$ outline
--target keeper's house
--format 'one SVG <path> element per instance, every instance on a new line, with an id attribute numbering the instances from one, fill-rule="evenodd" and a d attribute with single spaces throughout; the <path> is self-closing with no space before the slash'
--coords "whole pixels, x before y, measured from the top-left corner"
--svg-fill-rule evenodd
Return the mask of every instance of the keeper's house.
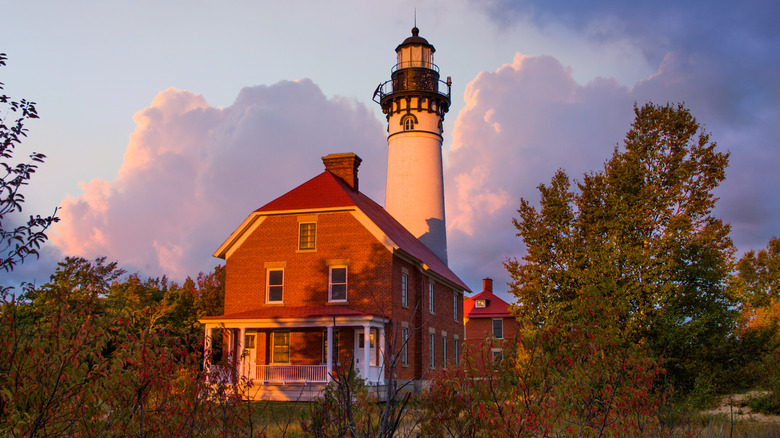
<path id="1" fill-rule="evenodd" d="M 206 330 L 207 359 L 210 363 L 218 350 L 222 359 L 241 357 L 236 366 L 238 375 L 252 380 L 259 397 L 282 399 L 298 399 L 316 395 L 337 368 L 354 365 L 360 376 L 371 384 L 382 385 L 391 377 L 401 381 L 424 380 L 429 370 L 440 369 L 457 362 L 463 343 L 463 293 L 469 289 L 440 259 L 380 206 L 359 191 L 357 172 L 361 159 L 353 153 L 323 156 L 326 171 L 253 212 L 214 254 L 226 261 L 225 315 L 201 318 Z M 395 360 L 393 376 L 387 374 Z"/>

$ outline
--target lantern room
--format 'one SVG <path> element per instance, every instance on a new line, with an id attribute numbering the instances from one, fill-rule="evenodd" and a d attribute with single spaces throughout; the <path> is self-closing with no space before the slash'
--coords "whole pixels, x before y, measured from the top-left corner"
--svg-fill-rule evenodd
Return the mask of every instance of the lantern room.
<path id="1" fill-rule="evenodd" d="M 419 29 L 415 26 L 412 30 L 412 36 L 408 38 L 396 48 L 397 56 L 397 64 L 393 70 L 415 67 L 433 69 L 437 70 L 433 61 L 433 55 L 435 48 L 425 39 L 419 36 Z"/>

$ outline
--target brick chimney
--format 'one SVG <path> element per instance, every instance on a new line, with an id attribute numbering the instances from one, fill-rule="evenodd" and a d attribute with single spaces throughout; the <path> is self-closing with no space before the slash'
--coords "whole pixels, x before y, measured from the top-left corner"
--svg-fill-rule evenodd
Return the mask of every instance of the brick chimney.
<path id="1" fill-rule="evenodd" d="M 358 191 L 358 168 L 362 160 L 360 157 L 353 153 L 339 153 L 337 154 L 330 154 L 322 158 L 326 170 L 332 173 L 336 176 L 340 178 L 356 191 Z"/>
<path id="2" fill-rule="evenodd" d="M 483 281 L 483 291 L 486 291 L 492 293 L 493 291 L 493 280 L 490 278 L 484 278 Z"/>

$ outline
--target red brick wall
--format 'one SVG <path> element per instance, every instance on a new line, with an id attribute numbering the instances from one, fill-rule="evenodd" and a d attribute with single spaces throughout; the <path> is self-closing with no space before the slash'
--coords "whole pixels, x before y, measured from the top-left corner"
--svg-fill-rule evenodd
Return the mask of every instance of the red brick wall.
<path id="1" fill-rule="evenodd" d="M 328 303 L 328 283 L 329 267 L 327 261 L 337 259 L 349 259 L 348 276 L 348 305 L 353 308 L 371 311 L 376 311 L 375 298 L 389 294 L 389 282 L 381 280 L 390 278 L 392 255 L 348 212 L 320 213 L 317 218 L 316 251 L 298 252 L 298 215 L 272 216 L 267 218 L 228 259 L 226 265 L 226 280 L 225 313 L 230 314 L 279 304 L 266 304 L 266 262 L 285 262 L 284 273 L 283 304 L 289 306 L 324 304 Z"/>
<path id="2" fill-rule="evenodd" d="M 467 344 L 478 347 L 482 345 L 483 341 L 493 333 L 492 324 L 493 318 L 470 318 L 465 325 Z M 516 339 L 518 328 L 518 324 L 514 317 L 505 317 L 503 325 L 503 339 Z"/>
<path id="3" fill-rule="evenodd" d="M 398 355 L 401 348 L 401 322 L 407 322 L 411 338 L 408 344 L 408 366 L 399 365 L 395 371 L 395 377 L 403 380 L 425 378 L 429 375 L 429 328 L 435 330 L 435 370 L 442 367 L 442 333 L 446 331 L 447 363 L 452 364 L 455 359 L 454 335 L 458 335 L 461 352 L 464 340 L 462 295 L 458 296 L 458 322 L 453 318 L 453 290 L 434 278 L 434 315 L 428 312 L 428 283 L 431 278 L 414 265 L 391 253 L 347 211 L 317 214 L 316 251 L 298 252 L 299 215 L 268 216 L 227 260 L 225 307 L 226 315 L 280 304 L 266 304 L 266 263 L 284 262 L 283 306 L 320 305 L 328 303 L 328 260 L 348 259 L 348 307 L 386 315 L 393 321 L 386 328 L 386 348 L 393 348 Z M 291 364 L 319 364 L 321 360 L 322 330 L 316 329 L 308 331 L 291 329 Z M 355 331 L 351 328 L 340 328 L 340 363 L 346 366 L 351 362 Z M 271 358 L 271 330 L 263 330 L 257 336 L 257 364 L 268 364 Z M 408 306 L 401 305 L 401 273 L 408 272 Z"/>

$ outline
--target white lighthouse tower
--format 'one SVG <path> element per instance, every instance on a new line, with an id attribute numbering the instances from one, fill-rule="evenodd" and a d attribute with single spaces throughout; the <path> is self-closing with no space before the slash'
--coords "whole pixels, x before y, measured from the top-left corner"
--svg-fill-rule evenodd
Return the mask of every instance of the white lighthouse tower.
<path id="1" fill-rule="evenodd" d="M 443 261 L 447 263 L 446 226 L 445 217 L 442 166 L 443 119 L 450 106 L 451 81 L 448 76 L 446 84 L 440 80 L 439 70 L 433 61 L 434 47 L 425 39 L 419 36 L 419 28 L 413 27 L 411 36 L 405 40 L 396 48 L 397 64 L 392 68 L 390 80 L 379 85 L 373 99 L 380 104 L 388 122 L 388 164 L 385 209 Z"/>

